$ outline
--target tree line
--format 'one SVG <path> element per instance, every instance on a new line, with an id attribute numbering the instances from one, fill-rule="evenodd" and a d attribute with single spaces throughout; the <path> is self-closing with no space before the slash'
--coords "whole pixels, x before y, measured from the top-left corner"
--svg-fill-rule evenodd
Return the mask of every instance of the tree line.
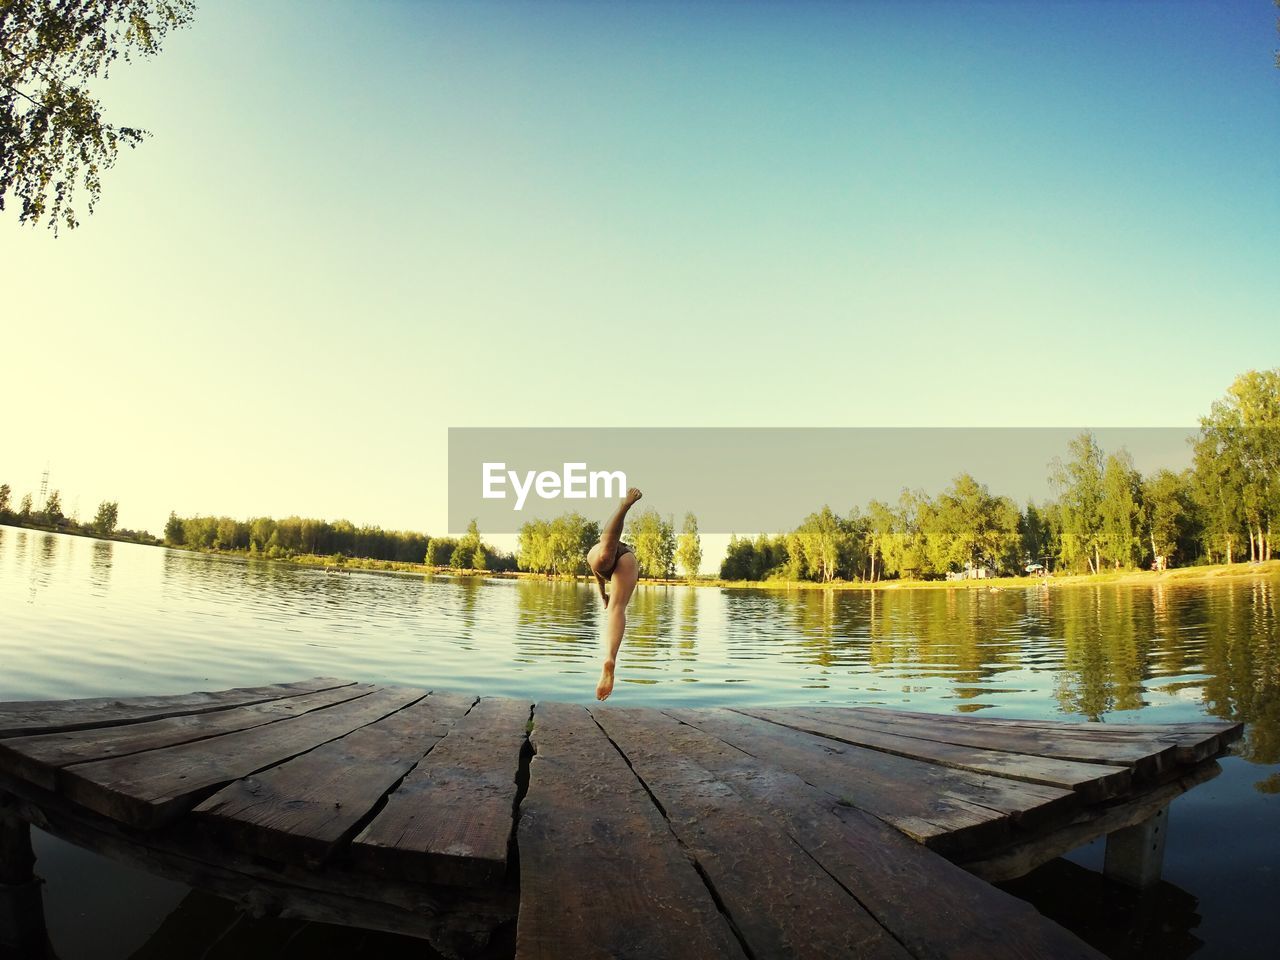
<path id="1" fill-rule="evenodd" d="M 118 527 L 119 506 L 117 501 L 101 501 L 92 521 L 83 522 L 64 514 L 61 491 L 56 488 L 47 494 L 43 504 L 36 508 L 32 493 L 23 494 L 15 509 L 12 498 L 12 488 L 8 483 L 0 484 L 0 523 L 79 535 L 103 537 L 152 544 L 160 542 L 145 530 L 137 531 Z"/>
<path id="2" fill-rule="evenodd" d="M 164 528 L 164 542 L 171 546 L 191 549 L 236 551 L 272 559 L 306 555 L 346 557 L 467 569 L 498 571 L 515 569 L 514 558 L 483 543 L 474 520 L 465 535 L 459 538 L 435 537 L 412 531 L 385 530 L 375 525 L 356 525 L 347 520 L 331 521 L 293 516 L 277 519 L 266 516 L 242 520 L 226 517 L 203 516 L 181 517 L 172 511 Z"/>
<path id="3" fill-rule="evenodd" d="M 1072 438 L 1064 455 L 1048 466 L 1054 498 L 1021 507 L 964 472 L 936 496 L 907 488 L 894 503 L 877 500 L 841 516 L 825 505 L 787 533 L 731 538 L 719 575 L 725 580 L 837 580 L 930 579 L 982 569 L 993 574 L 1018 574 L 1039 568 L 1077 572 L 1271 559 L 1273 522 L 1280 513 L 1280 369 L 1242 374 L 1200 422 L 1190 467 L 1179 472 L 1163 469 L 1141 476 L 1127 450 L 1104 451 L 1090 432 Z M 236 519 L 170 514 L 163 533 L 166 544 L 204 550 L 228 550 L 269 557 L 328 555 L 497 572 L 515 570 L 560 575 L 587 575 L 585 553 L 600 536 L 599 524 L 577 513 L 523 524 L 514 556 L 484 544 L 474 519 L 463 536 L 456 538 L 300 517 Z M 630 517 L 622 537 L 634 548 L 642 577 L 697 577 L 703 557 L 696 516 L 686 513 L 678 535 L 673 520 L 651 509 Z M 156 542 L 149 534 L 117 530 L 118 503 L 104 500 L 91 523 L 79 524 L 63 515 L 60 492 L 55 489 L 37 511 L 28 493 L 13 510 L 9 485 L 0 485 L 0 522 Z"/>
<path id="4" fill-rule="evenodd" d="M 600 537 L 600 525 L 576 513 L 568 513 L 551 520 L 528 521 L 520 528 L 516 561 L 519 569 L 531 572 L 562 575 L 587 575 L 586 553 Z M 701 546 L 696 517 L 691 513 L 686 514 L 679 535 L 675 533 L 674 522 L 669 518 L 663 518 L 656 510 L 650 509 L 629 518 L 622 537 L 634 550 L 642 577 L 668 579 L 675 576 L 678 567 L 687 578 L 698 576 L 702 558 Z"/>
<path id="5" fill-rule="evenodd" d="M 921 490 L 904 490 L 895 504 L 876 500 L 841 517 L 825 506 L 787 534 L 731 539 L 720 577 L 731 580 L 806 579 L 819 581 L 935 578 L 984 568 L 994 574 L 1019 574 L 1040 567 L 1080 572 L 1271 559 L 1273 521 L 1280 513 L 1280 369 L 1242 374 L 1204 418 L 1193 441 L 1193 466 L 1179 472 L 1163 469 L 1143 477 L 1126 450 L 1104 451 L 1090 432 L 1071 439 L 1066 454 L 1049 465 L 1054 499 L 1020 508 L 1008 497 L 996 495 L 966 472 L 957 476 L 948 488 L 932 498 Z"/>

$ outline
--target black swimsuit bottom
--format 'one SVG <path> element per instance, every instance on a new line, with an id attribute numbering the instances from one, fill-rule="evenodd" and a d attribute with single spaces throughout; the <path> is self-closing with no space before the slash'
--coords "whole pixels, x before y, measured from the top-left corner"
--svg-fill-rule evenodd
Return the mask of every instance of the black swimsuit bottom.
<path id="1" fill-rule="evenodd" d="M 627 553 L 634 554 L 634 549 L 624 542 L 619 541 L 618 547 L 615 553 L 615 560 L 613 565 L 607 573 L 599 574 L 607 581 L 611 581 L 612 575 L 621 556 Z"/>

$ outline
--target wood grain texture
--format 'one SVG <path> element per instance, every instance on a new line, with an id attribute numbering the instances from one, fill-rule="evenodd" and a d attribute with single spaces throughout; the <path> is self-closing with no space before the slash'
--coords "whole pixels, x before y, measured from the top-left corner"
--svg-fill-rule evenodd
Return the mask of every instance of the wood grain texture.
<path id="1" fill-rule="evenodd" d="M 1010 837 L 1014 818 L 1031 823 L 1079 803 L 1072 791 L 971 773 L 830 740 L 723 709 L 665 711 L 675 718 L 684 721 L 821 788 L 850 804 L 884 819 L 912 837 L 937 849 L 954 852 L 982 843 L 1002 842 Z"/>
<path id="2" fill-rule="evenodd" d="M 737 712 L 843 742 L 965 770 L 1068 789 L 1080 794 L 1087 802 L 1095 802 L 1127 791 L 1133 782 L 1129 767 L 1063 760 L 938 742 L 871 727 L 859 727 L 834 712 L 816 716 L 812 711 L 795 709 L 742 709 Z"/>
<path id="3" fill-rule="evenodd" d="M 451 726 L 471 708 L 477 698 L 445 693 L 431 695 L 393 714 L 274 767 L 235 781 L 195 807 L 194 821 L 213 838 L 223 839 L 271 859 L 318 864 L 330 860 L 344 840 L 387 794 L 447 734 Z"/>
<path id="4" fill-rule="evenodd" d="M 867 910 L 791 837 L 778 820 L 699 763 L 696 757 L 683 750 L 673 750 L 665 724 L 637 722 L 605 708 L 592 713 L 661 807 L 669 825 L 697 865 L 755 960 L 856 957 L 905 959 L 912 956 Z"/>
<path id="5" fill-rule="evenodd" d="M 1075 735 L 1063 730 L 1013 726 L 997 728 L 952 722 L 950 717 L 895 717 L 865 712 L 860 708 L 812 708 L 806 712 L 825 718 L 837 717 L 845 724 L 947 743 L 1071 761 L 1130 767 L 1137 779 L 1153 779 L 1175 768 L 1179 762 L 1177 744 L 1151 741 L 1111 741 Z"/>
<path id="6" fill-rule="evenodd" d="M 868 707 L 847 708 L 859 717 L 886 720 L 915 720 L 929 723 L 940 721 L 953 725 L 953 729 L 985 729 L 1011 733 L 1018 730 L 1047 732 L 1058 738 L 1106 744 L 1118 742 L 1135 745 L 1141 750 L 1160 752 L 1173 745 L 1177 762 L 1186 764 L 1199 762 L 1217 755 L 1228 745 L 1243 734 L 1243 723 L 1224 721 L 1202 721 L 1179 724 L 1139 724 L 1091 722 L 1067 723 L 1060 721 L 927 713 Z"/>
<path id="7" fill-rule="evenodd" d="M 707 733 L 653 710 L 598 708 L 593 712 L 625 751 L 638 749 L 630 732 L 643 731 L 670 754 L 697 764 L 732 789 L 762 817 L 779 826 L 916 957 L 961 960 L 1057 957 L 1098 958 L 1097 954 L 1068 932 L 1040 915 L 1032 906 L 985 883 L 871 815 L 845 805 L 826 792 Z"/>
<path id="8" fill-rule="evenodd" d="M 620 754 L 583 707 L 561 704 L 541 704 L 535 709 L 529 791 L 521 806 L 518 832 L 520 855 L 520 900 L 516 953 L 517 960 L 704 960 L 746 957 L 736 937 L 654 802 Z"/>
<path id="9" fill-rule="evenodd" d="M 527 741 L 531 702 L 492 697 L 479 700 L 447 733 L 388 797 L 386 805 L 351 843 L 351 859 L 363 869 L 424 881 L 468 885 L 488 884 L 504 877 L 514 825 L 517 778 L 522 751 Z"/>
<path id="10" fill-rule="evenodd" d="M 367 684 L 352 684 L 333 689 L 215 711 L 123 725 L 64 731 L 0 740 L 0 770 L 49 789 L 54 787 L 58 769 L 74 764 L 144 752 L 260 726 L 354 699 L 372 692 L 377 687 Z"/>
<path id="11" fill-rule="evenodd" d="M 261 727 L 138 754 L 64 767 L 58 774 L 58 789 L 73 801 L 132 826 L 147 829 L 171 822 L 201 801 L 212 790 L 234 780 L 282 762 L 375 721 L 421 699 L 427 691 L 410 688 L 383 688 L 350 701 Z"/>
<path id="12" fill-rule="evenodd" d="M 351 682 L 330 678 L 315 678 L 305 681 L 212 692 L 196 692 L 182 695 L 37 701 L 0 702 L 0 738 L 47 732 L 138 722 L 185 714 L 203 713 L 251 703 L 263 702 L 346 685 Z"/>

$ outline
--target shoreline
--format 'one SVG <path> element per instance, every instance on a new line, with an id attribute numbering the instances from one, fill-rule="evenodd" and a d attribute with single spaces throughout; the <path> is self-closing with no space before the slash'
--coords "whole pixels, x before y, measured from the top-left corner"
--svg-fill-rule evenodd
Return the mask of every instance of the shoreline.
<path id="1" fill-rule="evenodd" d="M 708 575 L 696 578 L 640 579 L 638 586 L 684 586 L 781 591 L 834 591 L 966 590 L 970 591 L 1115 585 L 1120 586 L 1155 586 L 1217 582 L 1226 579 L 1265 578 L 1280 577 L 1280 558 L 1267 561 L 1193 566 L 1154 571 L 1131 569 L 1114 570 L 1096 574 L 1057 574 L 1046 577 L 1018 576 L 956 581 L 932 580 L 833 581 L 829 582 L 778 580 L 752 581 L 726 580 Z M 110 541 L 162 547 L 207 556 L 285 563 L 336 574 L 352 572 L 520 580 L 591 582 L 586 575 L 548 574 L 525 571 L 487 571 L 367 558 L 339 557 L 307 554 L 288 557 L 267 557 L 246 551 L 224 550 L 200 550 L 122 537 L 5 522 L 3 526 Z"/>

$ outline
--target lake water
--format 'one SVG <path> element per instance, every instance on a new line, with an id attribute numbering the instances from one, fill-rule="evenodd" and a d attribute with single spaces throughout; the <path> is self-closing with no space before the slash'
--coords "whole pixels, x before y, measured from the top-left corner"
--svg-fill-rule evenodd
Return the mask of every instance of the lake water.
<path id="1" fill-rule="evenodd" d="M 1173 804 L 1163 885 L 1143 899 L 1098 881 L 1100 842 L 1009 887 L 1115 956 L 1271 957 L 1280 933 L 1280 676 L 1279 579 L 1245 578 L 1209 585 L 851 592 L 641 587 L 632 600 L 613 702 L 631 706 L 874 704 L 936 711 L 1115 722 L 1186 721 L 1206 716 L 1247 721 L 1246 736 L 1222 763 L 1224 774 Z M 0 700 L 187 692 L 327 675 L 473 693 L 590 702 L 598 672 L 601 607 L 593 585 L 540 581 L 329 573 L 265 561 L 246 561 L 0 527 Z M 36 835 L 52 938 L 60 957 L 313 956 L 318 940 L 345 956 L 422 955 L 417 943 L 274 921 L 233 921 L 218 903 Z"/>

